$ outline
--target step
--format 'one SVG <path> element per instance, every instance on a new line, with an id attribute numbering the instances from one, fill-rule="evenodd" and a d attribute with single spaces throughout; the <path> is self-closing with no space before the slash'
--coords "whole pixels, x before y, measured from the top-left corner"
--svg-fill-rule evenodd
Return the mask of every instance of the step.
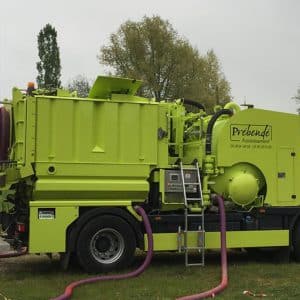
<path id="1" fill-rule="evenodd" d="M 197 246 L 193 247 L 190 247 L 184 248 L 186 251 L 191 250 L 203 250 L 204 247 L 200 246 L 196 247 Z"/>
<path id="2" fill-rule="evenodd" d="M 0 239 L 0 253 L 5 252 L 11 251 L 11 248 L 9 244 L 1 238 Z"/>
<path id="3" fill-rule="evenodd" d="M 187 233 L 205 233 L 205 230 L 199 229 L 201 230 L 184 230 L 180 232 Z"/>
<path id="4" fill-rule="evenodd" d="M 189 211 L 193 213 L 199 213 L 203 212 L 203 206 L 199 206 L 201 207 L 188 207 Z"/>
<path id="5" fill-rule="evenodd" d="M 203 214 L 199 213 L 201 214 L 197 213 L 194 213 L 196 214 L 188 214 L 185 216 L 190 217 L 203 217 Z"/>
<path id="6" fill-rule="evenodd" d="M 187 263 L 186 266 L 203 266 L 206 264 L 202 263 Z"/>

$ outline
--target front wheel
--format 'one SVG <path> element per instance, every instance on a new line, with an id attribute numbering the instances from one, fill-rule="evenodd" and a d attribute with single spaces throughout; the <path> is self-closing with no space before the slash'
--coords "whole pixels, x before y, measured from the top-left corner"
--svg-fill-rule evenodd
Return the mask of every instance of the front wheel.
<path id="1" fill-rule="evenodd" d="M 130 225 L 120 217 L 108 215 L 103 215 L 93 219 L 84 226 L 79 235 L 77 242 L 77 254 L 78 260 L 83 269 L 89 272 L 94 273 L 110 271 L 122 268 L 128 266 L 133 260 L 136 247 L 135 235 Z"/>

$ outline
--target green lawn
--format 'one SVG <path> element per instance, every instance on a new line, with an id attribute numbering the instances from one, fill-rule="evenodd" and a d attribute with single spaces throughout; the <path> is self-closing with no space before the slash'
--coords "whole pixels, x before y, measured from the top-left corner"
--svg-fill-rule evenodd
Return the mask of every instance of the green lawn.
<path id="1" fill-rule="evenodd" d="M 202 291 L 212 287 L 219 283 L 220 274 L 219 263 L 219 255 L 215 253 L 208 253 L 206 265 L 204 268 L 199 267 L 185 268 L 183 255 L 173 253 L 155 254 L 152 264 L 147 271 L 138 278 L 120 281 L 96 283 L 80 287 L 74 291 L 73 299 L 106 299 L 174 299 L 178 296 L 186 295 Z M 267 257 L 253 257 L 245 253 L 232 252 L 229 256 L 229 287 L 217 298 L 222 299 L 246 299 L 251 297 L 242 295 L 244 290 L 250 290 L 256 292 L 263 292 L 268 295 L 267 299 L 300 299 L 300 264 L 295 263 L 285 264 L 276 264 Z M 30 256 L 0 260 L 0 293 L 4 295 L 9 299 L 20 300 L 48 299 L 58 295 L 64 290 L 65 285 L 74 280 L 84 278 L 89 275 L 83 273 L 78 269 L 73 269 L 65 272 L 61 270 L 57 259 L 51 261 L 45 256 L 38 256 L 30 255 Z M 137 257 L 136 265 L 142 262 L 143 257 Z"/>

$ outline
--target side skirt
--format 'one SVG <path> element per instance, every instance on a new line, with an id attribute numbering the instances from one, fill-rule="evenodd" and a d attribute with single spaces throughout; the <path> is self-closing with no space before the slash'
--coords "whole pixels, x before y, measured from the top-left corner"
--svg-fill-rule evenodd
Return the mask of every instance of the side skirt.
<path id="1" fill-rule="evenodd" d="M 289 230 L 255 230 L 251 231 L 249 230 L 247 231 L 227 231 L 227 248 L 232 248 L 264 247 L 289 246 Z M 171 251 L 178 250 L 178 233 L 153 233 L 154 241 L 154 251 Z M 220 232 L 205 232 L 205 249 L 220 249 Z M 198 236 L 197 232 L 188 232 L 188 246 L 193 247 L 197 246 Z M 147 251 L 147 240 L 146 235 L 144 237 L 146 248 Z"/>

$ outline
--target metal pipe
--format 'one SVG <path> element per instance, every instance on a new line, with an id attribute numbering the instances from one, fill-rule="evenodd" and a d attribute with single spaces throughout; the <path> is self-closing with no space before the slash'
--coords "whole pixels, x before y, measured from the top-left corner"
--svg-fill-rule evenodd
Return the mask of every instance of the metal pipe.
<path id="1" fill-rule="evenodd" d="M 142 265 L 137 269 L 129 273 L 117 275 L 111 275 L 99 276 L 85 279 L 73 282 L 66 287 L 64 294 L 52 299 L 53 300 L 65 300 L 70 298 L 72 294 L 73 289 L 81 285 L 95 282 L 99 281 L 118 280 L 126 279 L 138 276 L 148 267 L 151 261 L 153 254 L 153 238 L 151 226 L 148 217 L 143 208 L 138 206 L 134 208 L 142 217 L 147 235 L 148 243 L 148 249 L 146 257 Z"/>
<path id="2" fill-rule="evenodd" d="M 223 200 L 221 196 L 217 195 L 216 198 L 218 202 L 220 218 L 220 227 L 221 257 L 221 266 L 222 278 L 220 284 L 216 287 L 207 291 L 197 294 L 182 297 L 175 299 L 178 300 L 191 300 L 202 299 L 210 297 L 215 297 L 215 295 L 219 293 L 225 289 L 227 287 L 228 283 L 227 259 L 226 236 L 226 220 L 224 204 Z"/>

